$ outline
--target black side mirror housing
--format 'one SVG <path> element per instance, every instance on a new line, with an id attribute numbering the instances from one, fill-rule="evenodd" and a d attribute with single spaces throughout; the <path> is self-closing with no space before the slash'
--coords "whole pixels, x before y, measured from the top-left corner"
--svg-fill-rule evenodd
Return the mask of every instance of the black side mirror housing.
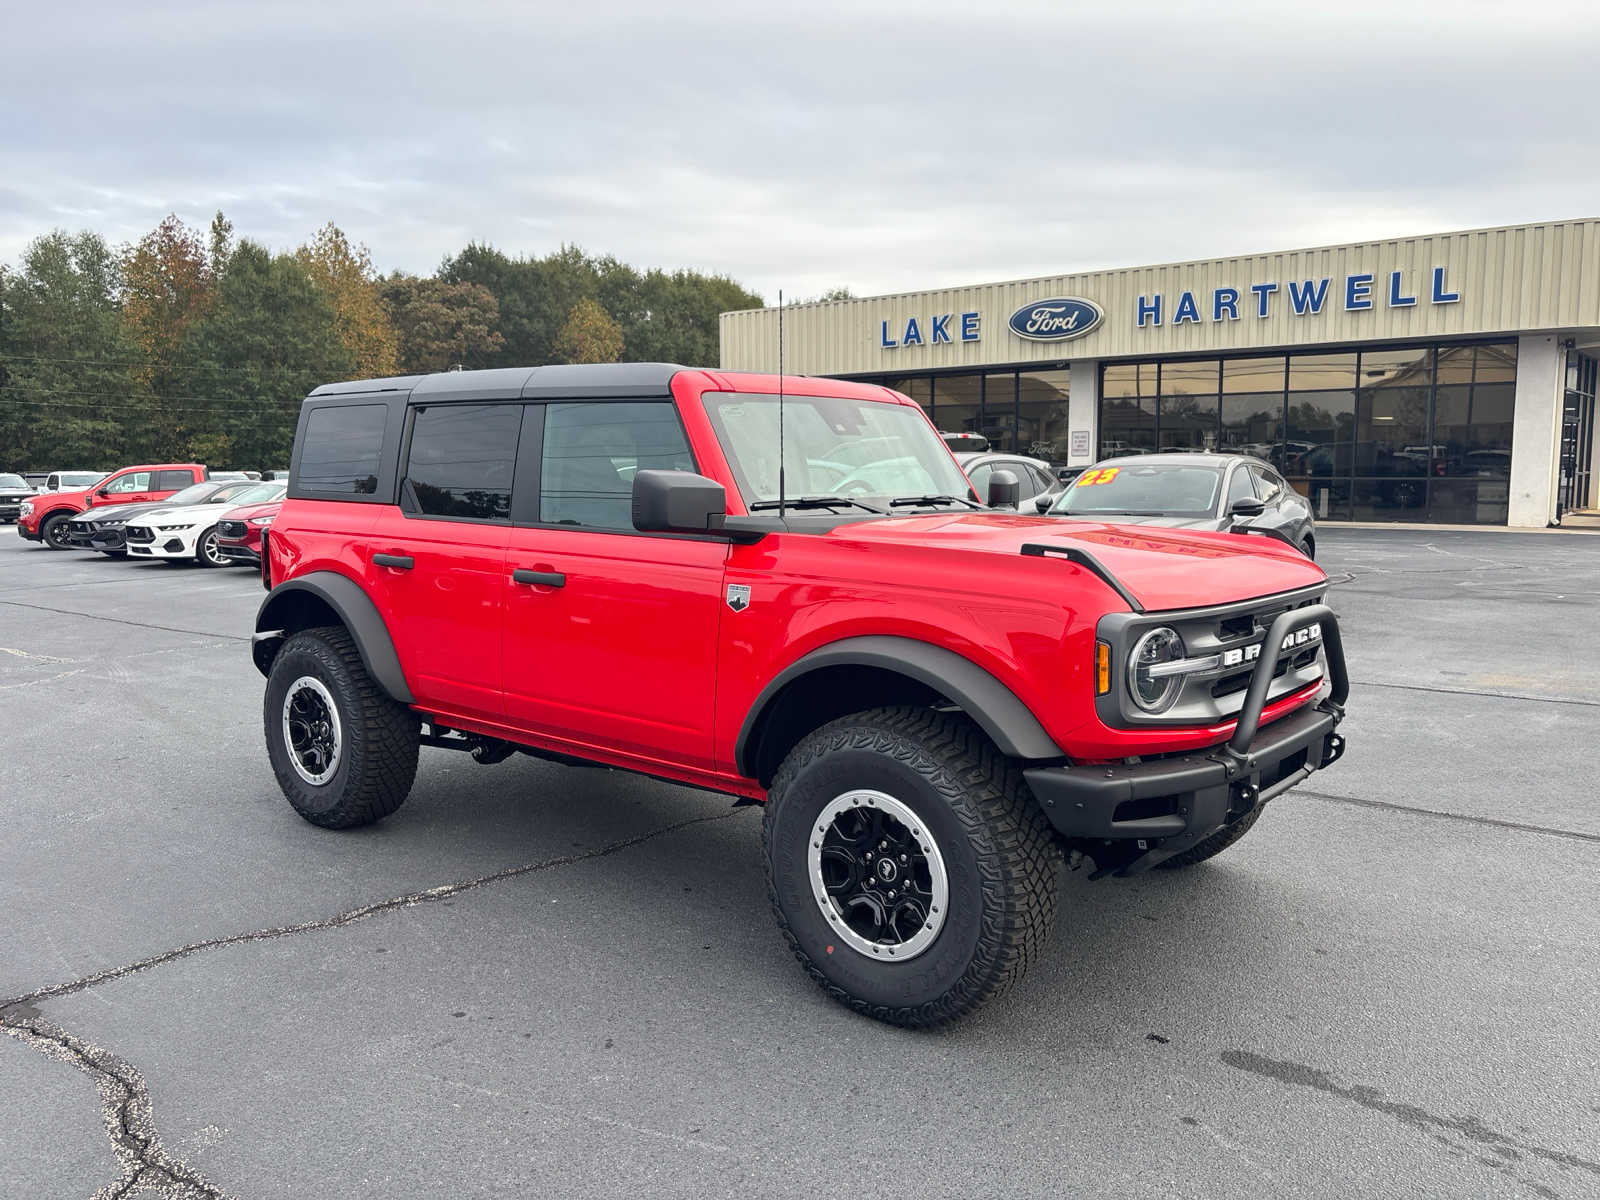
<path id="1" fill-rule="evenodd" d="M 1041 514 L 1048 512 L 1057 498 L 1057 494 L 1053 493 L 1044 493 L 1035 498 L 1034 505 L 1037 512 Z"/>
<path id="2" fill-rule="evenodd" d="M 1020 497 L 1020 483 L 1015 474 L 1008 470 L 996 469 L 990 476 L 987 492 L 987 506 L 993 508 L 1017 508 Z"/>
<path id="3" fill-rule="evenodd" d="M 1264 502 L 1258 498 L 1252 497 L 1242 497 L 1232 503 L 1229 512 L 1232 517 L 1251 517 L 1258 516 L 1264 511 L 1266 506 Z"/>
<path id="4" fill-rule="evenodd" d="M 686 471 L 660 470 L 639 470 L 634 475 L 631 497 L 632 519 L 635 529 L 644 532 L 705 533 L 716 532 L 726 514 L 726 493 L 722 485 L 706 477 Z"/>

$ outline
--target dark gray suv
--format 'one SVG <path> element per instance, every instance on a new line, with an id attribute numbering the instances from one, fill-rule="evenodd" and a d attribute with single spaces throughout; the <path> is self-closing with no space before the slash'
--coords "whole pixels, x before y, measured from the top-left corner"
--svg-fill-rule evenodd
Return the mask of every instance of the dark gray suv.
<path id="1" fill-rule="evenodd" d="M 1292 488 L 1271 465 L 1253 456 L 1203 453 L 1172 453 L 1107 459 L 1082 472 L 1047 510 L 1049 516 L 1229 532 L 1257 531 L 1285 540 L 1313 559 L 1315 554 L 1315 519 L 1309 502 Z"/>

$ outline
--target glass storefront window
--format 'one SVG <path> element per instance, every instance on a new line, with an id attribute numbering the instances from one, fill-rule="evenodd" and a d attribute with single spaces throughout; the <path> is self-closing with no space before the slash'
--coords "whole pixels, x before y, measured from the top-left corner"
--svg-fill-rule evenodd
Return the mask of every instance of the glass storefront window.
<path id="1" fill-rule="evenodd" d="M 1226 394 L 1241 394 L 1272 393 L 1281 395 L 1285 386 L 1286 359 L 1282 356 L 1271 357 L 1228 359 L 1222 362 L 1222 391 Z"/>
<path id="2" fill-rule="evenodd" d="M 1175 452 L 1216 451 L 1218 436 L 1218 396 L 1213 395 L 1165 395 L 1160 399 L 1159 414 L 1159 450 Z"/>
<path id="3" fill-rule="evenodd" d="M 1283 470 L 1281 449 L 1284 417 L 1284 394 L 1280 391 L 1251 394 L 1224 394 L 1221 399 L 1221 417 L 1222 423 L 1220 451 L 1255 455 Z M 1280 359 L 1278 370 L 1281 379 L 1282 364 Z"/>
<path id="4" fill-rule="evenodd" d="M 1101 397 L 1108 399 L 1120 399 L 1156 396 L 1158 364 L 1149 362 L 1145 363 L 1123 363 L 1107 365 L 1103 369 L 1102 376 Z"/>
<path id="5" fill-rule="evenodd" d="M 1354 452 L 1354 473 L 1359 476 L 1414 476 L 1425 479 L 1433 450 L 1427 438 L 1429 391 L 1426 387 L 1387 387 L 1361 391 L 1358 396 L 1358 418 Z"/>
<path id="6" fill-rule="evenodd" d="M 1354 428 L 1355 398 L 1353 391 L 1292 393 L 1288 398 L 1285 440 L 1280 469 L 1287 474 L 1299 474 L 1329 478 L 1348 478 L 1351 474 L 1351 454 L 1349 449 Z"/>
<path id="7" fill-rule="evenodd" d="M 933 398 L 931 416 L 936 427 L 941 433 L 984 432 L 980 427 L 982 375 L 935 377 L 932 381 Z"/>
<path id="8" fill-rule="evenodd" d="M 1162 363 L 1160 367 L 1159 389 L 1162 396 L 1195 395 L 1213 395 L 1218 391 L 1219 379 L 1219 362 L 1215 359 L 1190 361 L 1171 361 Z"/>
<path id="9" fill-rule="evenodd" d="M 1428 346 L 1393 349 L 1363 350 L 1360 357 L 1360 387 L 1364 389 L 1401 387 L 1426 388 L 1432 383 L 1433 348 Z"/>
<path id="10" fill-rule="evenodd" d="M 1356 354 L 1352 352 L 1332 354 L 1305 354 L 1289 356 L 1288 390 L 1292 392 L 1318 390 L 1336 390 L 1353 389 L 1356 385 Z"/>
<path id="11" fill-rule="evenodd" d="M 1068 370 L 1022 372 L 1017 381 L 1019 438 L 1015 448 L 1024 454 L 1050 462 L 1067 463 L 1069 455 L 1069 408 L 1070 374 Z"/>
<path id="12" fill-rule="evenodd" d="M 1014 372 L 990 373 L 984 377 L 983 431 L 996 449 L 1014 451 L 1019 446 L 1016 415 L 1017 381 Z"/>
<path id="13" fill-rule="evenodd" d="M 1150 397 L 1133 397 L 1104 400 L 1101 404 L 1098 457 L 1107 458 L 1134 453 L 1150 453 L 1156 449 L 1156 398 Z"/>

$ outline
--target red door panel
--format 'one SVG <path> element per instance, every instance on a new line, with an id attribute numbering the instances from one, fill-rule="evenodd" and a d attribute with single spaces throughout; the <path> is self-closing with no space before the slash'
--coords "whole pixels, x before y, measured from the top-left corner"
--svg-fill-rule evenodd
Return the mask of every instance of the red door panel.
<path id="1" fill-rule="evenodd" d="M 506 558 L 504 672 L 507 719 L 528 731 L 652 760 L 711 770 L 717 636 L 722 608 L 722 574 L 728 550 L 726 543 L 614 533 L 524 527 L 512 529 Z M 511 578 L 516 570 L 536 573 L 523 583 Z"/>
<path id="2" fill-rule="evenodd" d="M 417 705 L 435 704 L 464 714 L 498 718 L 503 714 L 501 664 L 506 544 L 510 528 L 503 524 L 405 516 L 397 507 L 386 507 L 366 539 L 368 589 L 388 627 Z M 411 565 L 386 566 L 375 560 L 382 555 Z"/>

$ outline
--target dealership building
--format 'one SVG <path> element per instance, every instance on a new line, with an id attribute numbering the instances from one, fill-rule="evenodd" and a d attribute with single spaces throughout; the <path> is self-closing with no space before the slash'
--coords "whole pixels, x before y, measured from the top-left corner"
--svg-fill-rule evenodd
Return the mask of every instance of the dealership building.
<path id="1" fill-rule="evenodd" d="M 1188 450 L 1245 451 L 1270 461 L 1312 502 L 1320 519 L 1547 526 L 1565 511 L 1600 505 L 1600 440 L 1595 437 L 1597 361 L 1600 357 L 1600 223 L 1600 219 L 1534 224 L 789 306 L 783 320 L 785 371 L 885 383 L 922 403 L 940 431 L 983 433 L 995 447 L 1073 466 L 1120 454 Z M 780 313 L 771 308 L 722 314 L 721 361 L 729 370 L 777 371 Z"/>

